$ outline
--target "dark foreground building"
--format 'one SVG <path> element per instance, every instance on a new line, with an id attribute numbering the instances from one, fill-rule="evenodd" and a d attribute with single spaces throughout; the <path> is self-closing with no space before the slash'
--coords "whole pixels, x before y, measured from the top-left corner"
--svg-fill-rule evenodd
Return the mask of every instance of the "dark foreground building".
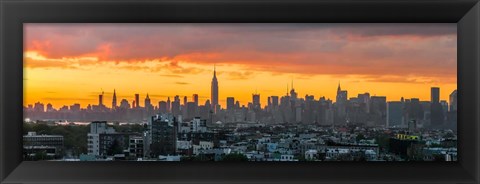
<path id="1" fill-rule="evenodd" d="M 153 157 L 157 157 L 160 155 L 175 155 L 176 153 L 177 128 L 176 123 L 177 125 L 175 118 L 166 118 L 159 116 L 153 116 L 151 122 L 151 136 L 150 155 Z"/>

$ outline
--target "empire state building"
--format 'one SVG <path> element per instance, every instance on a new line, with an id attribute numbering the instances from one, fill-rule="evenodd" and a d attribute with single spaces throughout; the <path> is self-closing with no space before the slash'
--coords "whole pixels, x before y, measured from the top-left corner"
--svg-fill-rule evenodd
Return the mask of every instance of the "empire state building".
<path id="1" fill-rule="evenodd" d="M 213 112 L 215 113 L 217 112 L 218 104 L 218 82 L 216 77 L 216 73 L 215 66 L 214 67 L 214 73 L 213 78 L 211 84 L 211 99 L 212 103 L 211 104 Z"/>

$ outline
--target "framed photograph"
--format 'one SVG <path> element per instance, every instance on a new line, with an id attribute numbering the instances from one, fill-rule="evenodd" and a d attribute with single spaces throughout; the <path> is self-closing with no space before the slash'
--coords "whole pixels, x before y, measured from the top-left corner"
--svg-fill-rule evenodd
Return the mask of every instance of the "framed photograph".
<path id="1" fill-rule="evenodd" d="M 477 0 L 454 1 L 246 1 L 44 1 L 1 1 L 1 35 L 0 174 L 0 183 L 299 183 L 479 183 L 479 140 L 480 4 Z"/>

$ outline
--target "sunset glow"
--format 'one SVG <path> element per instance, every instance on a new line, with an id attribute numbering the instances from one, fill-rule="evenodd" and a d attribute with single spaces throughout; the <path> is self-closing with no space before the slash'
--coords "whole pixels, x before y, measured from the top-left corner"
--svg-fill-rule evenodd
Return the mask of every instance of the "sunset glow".
<path id="1" fill-rule="evenodd" d="M 131 103 L 136 93 L 140 94 L 140 106 L 148 93 L 154 105 L 176 95 L 188 97 L 188 101 L 192 101 L 192 94 L 199 94 L 200 105 L 210 98 L 210 83 L 212 79 L 214 64 L 216 66 L 219 89 L 219 104 L 225 108 L 226 98 L 232 96 L 244 106 L 252 100 L 252 93 L 260 93 L 262 106 L 266 105 L 268 96 L 281 96 L 287 94 L 287 88 L 294 88 L 302 99 L 306 95 L 314 95 L 316 100 L 323 96 L 334 101 L 339 82 L 343 90 L 348 90 L 348 97 L 355 97 L 360 93 L 368 92 L 372 95 L 386 96 L 388 101 L 397 101 L 401 98 L 419 98 L 426 101 L 430 101 L 430 87 L 440 87 L 440 100 L 448 100 L 449 94 L 457 88 L 457 47 L 456 24 L 25 24 L 24 65 L 24 105 L 32 104 L 36 102 L 51 103 L 55 108 L 80 102 L 83 109 L 89 104 L 98 104 L 98 94 L 105 92 L 104 103 L 110 108 L 114 88 L 119 100 L 126 99 Z"/>

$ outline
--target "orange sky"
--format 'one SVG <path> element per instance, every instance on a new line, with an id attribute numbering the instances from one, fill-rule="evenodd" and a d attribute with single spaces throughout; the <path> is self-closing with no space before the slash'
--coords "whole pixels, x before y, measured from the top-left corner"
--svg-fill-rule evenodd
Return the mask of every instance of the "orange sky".
<path id="1" fill-rule="evenodd" d="M 435 86 L 440 87 L 441 99 L 448 100 L 448 95 L 457 88 L 456 39 L 456 24 L 450 24 L 185 24 L 25 24 L 24 71 L 24 105 L 40 102 L 53 104 L 55 108 L 79 102 L 82 107 L 98 103 L 98 94 L 105 90 L 104 103 L 110 107 L 113 90 L 116 89 L 118 101 L 125 98 L 131 103 L 135 93 L 140 93 L 141 107 L 147 92 L 155 105 L 161 100 L 178 95 L 187 96 L 190 101 L 193 93 L 199 94 L 201 105 L 210 97 L 210 84 L 215 63 L 219 85 L 219 102 L 224 108 L 226 97 L 233 96 L 243 105 L 251 101 L 251 95 L 256 92 L 260 93 L 262 106 L 266 104 L 267 96 L 283 96 L 292 80 L 299 96 L 314 95 L 317 100 L 321 95 L 334 100 L 338 83 L 341 82 L 342 88 L 348 90 L 348 96 L 352 97 L 368 91 L 371 95 L 386 96 L 389 101 L 398 100 L 402 97 L 430 100 L 430 87 Z"/>

